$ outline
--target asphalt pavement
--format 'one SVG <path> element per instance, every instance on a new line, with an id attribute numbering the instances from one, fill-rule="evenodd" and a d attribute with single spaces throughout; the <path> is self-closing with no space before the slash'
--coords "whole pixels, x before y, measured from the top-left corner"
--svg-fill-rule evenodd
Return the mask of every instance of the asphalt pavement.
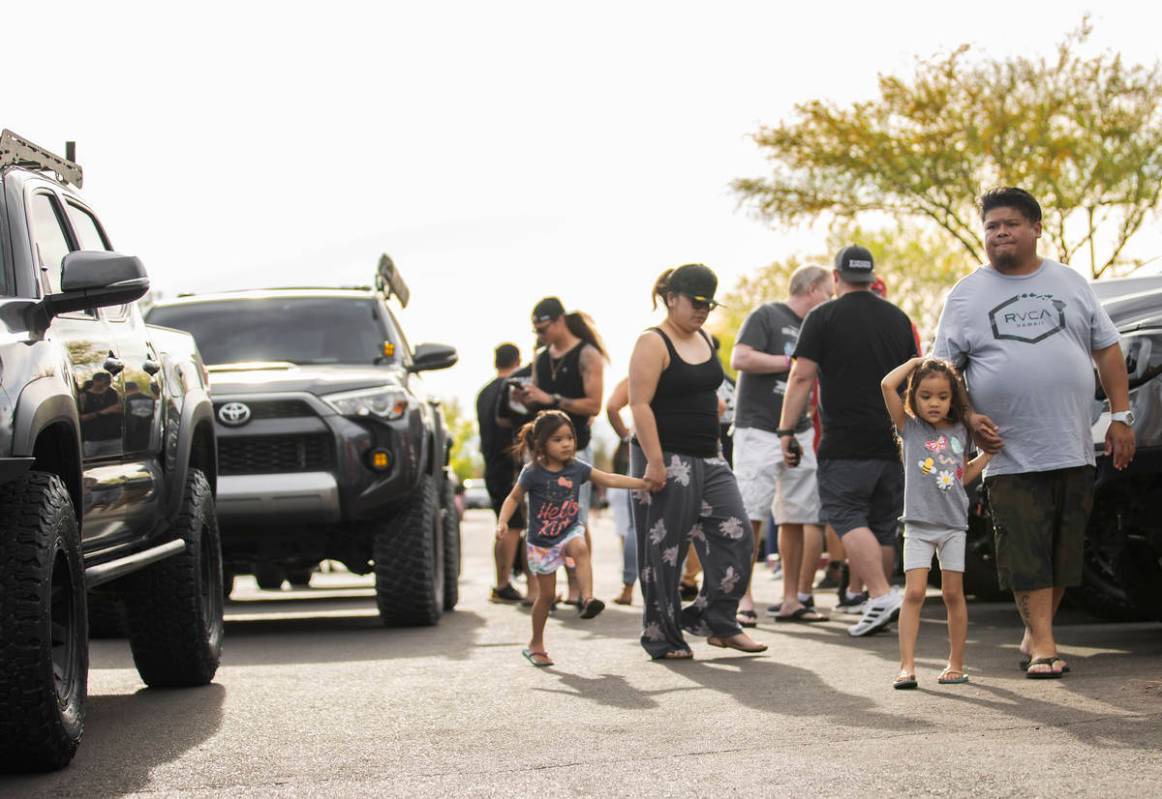
<path id="1" fill-rule="evenodd" d="M 890 688 L 897 661 L 895 633 L 851 639 L 842 620 L 813 625 L 761 623 L 753 635 L 771 648 L 759 657 L 724 651 L 693 640 L 694 662 L 651 663 L 638 644 L 640 607 L 615 606 L 589 622 L 563 607 L 549 623 L 546 640 L 557 666 L 536 670 L 519 655 L 530 634 L 527 610 L 489 603 L 492 515 L 471 510 L 463 525 L 465 555 L 460 606 L 435 628 L 388 630 L 376 618 L 371 580 L 344 573 L 317 574 L 310 589 L 266 593 L 244 578 L 227 606 L 227 638 L 222 666 L 213 685 L 193 690 L 145 690 L 124 641 L 92 641 L 88 724 L 79 753 L 70 768 L 53 775 L 0 778 L 0 796 L 364 797 L 387 796 L 765 796 L 818 797 L 943 796 L 1150 796 L 1162 786 L 1162 624 L 1112 624 L 1064 610 L 1058 635 L 1073 672 L 1062 680 L 1027 681 L 1017 667 L 1018 619 L 1008 604 L 969 604 L 968 686 L 936 685 L 946 651 L 942 605 L 934 595 L 925 606 L 918 653 L 920 689 L 906 693 Z M 594 523 L 598 596 L 610 600 L 620 586 L 620 549 L 607 517 Z M 763 606 L 780 594 L 782 585 L 762 567 L 754 579 Z M 820 594 L 819 605 L 830 608 L 835 596 Z"/>

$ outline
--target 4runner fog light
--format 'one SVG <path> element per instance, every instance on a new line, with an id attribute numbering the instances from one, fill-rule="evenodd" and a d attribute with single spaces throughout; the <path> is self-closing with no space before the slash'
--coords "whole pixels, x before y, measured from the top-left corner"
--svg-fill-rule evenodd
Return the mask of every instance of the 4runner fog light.
<path id="1" fill-rule="evenodd" d="M 376 449 L 369 452 L 368 459 L 369 466 L 374 470 L 379 471 L 385 471 L 390 468 L 391 460 L 389 451 L 382 449 Z"/>

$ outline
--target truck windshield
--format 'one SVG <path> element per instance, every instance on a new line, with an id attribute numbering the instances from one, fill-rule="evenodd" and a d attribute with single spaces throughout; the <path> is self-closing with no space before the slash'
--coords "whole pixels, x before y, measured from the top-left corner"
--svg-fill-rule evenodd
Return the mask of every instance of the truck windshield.
<path id="1" fill-rule="evenodd" d="M 198 302 L 152 308 L 147 316 L 148 323 L 175 328 L 192 334 L 206 363 L 212 365 L 235 363 L 280 361 L 301 364 L 374 364 L 394 361 L 403 353 L 395 352 L 393 357 L 385 357 L 385 342 L 392 342 L 398 351 L 398 339 L 375 300 L 338 298 L 289 297 Z"/>

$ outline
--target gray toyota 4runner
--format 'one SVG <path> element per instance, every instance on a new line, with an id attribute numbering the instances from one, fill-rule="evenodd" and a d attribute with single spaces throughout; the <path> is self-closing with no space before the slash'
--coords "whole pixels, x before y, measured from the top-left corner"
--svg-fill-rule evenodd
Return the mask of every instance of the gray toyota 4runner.
<path id="1" fill-rule="evenodd" d="M 440 404 L 425 393 L 419 373 L 452 366 L 458 358 L 453 348 L 431 343 L 410 347 L 388 301 L 393 298 L 405 307 L 410 294 L 390 258 L 382 256 L 374 288 L 335 289 L 303 288 L 256 290 L 183 297 L 151 308 L 148 321 L 192 332 L 210 369 L 219 447 L 219 509 L 228 592 L 232 574 L 253 573 L 262 589 L 278 590 L 284 582 L 307 585 L 312 571 L 323 559 L 339 560 L 355 574 L 375 573 L 378 610 L 385 625 L 432 625 L 457 603 L 460 562 L 459 527 L 447 467 L 450 442 Z"/>
<path id="2" fill-rule="evenodd" d="M 212 411 L 202 365 L 190 335 L 146 327 L 134 303 L 148 289 L 148 278 L 138 258 L 116 254 L 95 212 L 76 192 L 83 180 L 80 167 L 6 131 L 0 137 L 0 570 L 0 769 L 7 771 L 52 770 L 70 762 L 83 732 L 87 693 L 87 608 L 89 591 L 125 606 L 130 647 L 141 678 L 150 686 L 192 686 L 210 683 L 219 664 L 222 633 L 221 561 L 214 509 L 216 453 Z"/>

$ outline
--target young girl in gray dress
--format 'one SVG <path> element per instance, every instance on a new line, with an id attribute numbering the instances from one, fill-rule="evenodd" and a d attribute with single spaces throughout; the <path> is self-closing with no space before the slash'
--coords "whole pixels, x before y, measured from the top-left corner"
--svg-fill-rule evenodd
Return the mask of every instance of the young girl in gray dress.
<path id="1" fill-rule="evenodd" d="M 527 493 L 529 498 L 527 549 L 529 571 L 538 584 L 532 612 L 532 638 L 522 654 L 533 666 L 544 667 L 554 665 L 544 645 L 543 631 L 556 591 L 556 575 L 561 566 L 575 564 L 580 591 L 578 611 L 582 619 L 592 619 L 604 609 L 604 602 L 593 597 L 591 558 L 585 539 L 585 528 L 579 517 L 581 488 L 587 482 L 608 488 L 645 489 L 646 483 L 642 480 L 603 472 L 576 458 L 576 435 L 570 418 L 560 410 L 543 411 L 520 431 L 515 449 L 518 455 L 530 455 L 532 459 L 524 468 L 500 510 L 496 532 L 498 540 L 506 534 L 509 521 Z"/>
<path id="2" fill-rule="evenodd" d="M 941 684 L 961 684 L 969 681 L 964 669 L 964 652 L 967 633 L 967 614 L 963 584 L 968 508 L 968 498 L 963 486 L 974 482 L 992 457 L 984 453 L 966 463 L 966 454 L 970 439 L 966 424 L 967 396 L 956 368 L 945 360 L 916 357 L 893 370 L 881 382 L 884 401 L 902 442 L 905 473 L 904 542 L 905 596 L 899 618 L 900 670 L 892 685 L 897 689 L 916 688 L 915 649 L 919 627 L 919 616 L 926 594 L 927 580 L 933 554 L 938 556 L 942 574 L 942 595 L 947 609 L 950 651 L 947 664 L 937 680 Z M 901 399 L 898 388 L 907 379 L 906 399 Z"/>

